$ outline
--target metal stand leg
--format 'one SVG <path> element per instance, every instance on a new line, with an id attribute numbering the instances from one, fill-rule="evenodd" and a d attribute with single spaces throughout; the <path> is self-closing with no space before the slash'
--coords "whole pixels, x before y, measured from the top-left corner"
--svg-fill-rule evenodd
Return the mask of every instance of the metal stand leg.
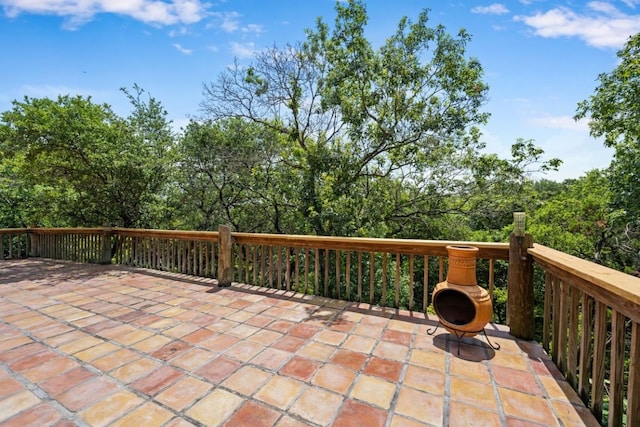
<path id="1" fill-rule="evenodd" d="M 428 335 L 433 335 L 437 330 L 441 324 L 439 321 L 434 329 L 428 329 L 427 332 Z"/>
<path id="2" fill-rule="evenodd" d="M 458 347 L 457 356 L 460 352 L 460 339 L 464 337 L 468 333 L 478 333 L 482 332 L 488 345 L 495 350 L 500 350 L 500 343 L 492 343 L 489 338 L 487 334 L 485 328 L 480 331 L 460 331 L 453 329 L 449 328 L 454 332 L 452 333 L 456 336 L 458 343 Z M 433 335 L 437 331 L 441 324 L 439 320 L 435 328 L 431 328 L 427 330 L 427 335 Z"/>
<path id="3" fill-rule="evenodd" d="M 487 342 L 491 348 L 495 350 L 499 350 L 500 348 L 500 344 L 498 343 L 494 343 L 496 344 L 491 343 L 485 329 L 483 329 L 483 333 Z"/>

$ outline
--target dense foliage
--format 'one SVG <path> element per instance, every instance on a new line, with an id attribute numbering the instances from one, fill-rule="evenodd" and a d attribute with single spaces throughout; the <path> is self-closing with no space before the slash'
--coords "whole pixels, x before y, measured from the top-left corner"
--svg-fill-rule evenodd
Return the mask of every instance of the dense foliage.
<path id="1" fill-rule="evenodd" d="M 131 101 L 132 112 L 125 118 L 83 96 L 62 95 L 55 99 L 26 97 L 0 116 L 0 227 L 45 226 L 99 226 L 104 225 L 209 230 L 226 223 L 238 231 L 328 235 L 506 241 L 514 211 L 527 211 L 529 231 L 538 242 L 630 273 L 639 263 L 638 124 L 638 35 L 619 53 L 621 63 L 612 73 L 600 75 L 600 85 L 592 97 L 578 105 L 577 119 L 590 115 L 593 136 L 604 136 L 606 144 L 617 148 L 612 167 L 561 183 L 532 179 L 533 173 L 558 168 L 560 160 L 541 161 L 544 153 L 530 140 L 518 138 L 508 159 L 486 152 L 479 129 L 490 117 L 483 107 L 489 91 L 480 61 L 465 52 L 471 36 L 463 30 L 452 36 L 440 25 L 430 26 L 427 10 L 414 21 L 404 18 L 381 46 L 375 48 L 366 37 L 367 14 L 363 1 L 338 2 L 333 26 L 319 19 L 302 42 L 259 52 L 250 65 L 238 64 L 221 73 L 217 80 L 204 84 L 201 117 L 176 134 L 161 103 L 137 86 L 122 92 Z"/>
<path id="2" fill-rule="evenodd" d="M 123 90 L 131 101 L 135 111 L 127 118 L 118 117 L 108 105 L 96 105 L 88 98 L 67 95 L 59 96 L 57 100 L 26 98 L 21 102 L 13 101 L 13 110 L 3 113 L 0 130 L 2 149 L 1 164 L 4 180 L 1 189 L 0 222 L 6 227 L 36 224 L 64 226 L 79 226 L 113 224 L 128 227 L 141 227 L 157 224 L 154 217 L 157 201 L 161 199 L 168 181 L 171 164 L 170 155 L 173 138 L 160 103 L 152 98 L 146 103 L 141 100 L 142 90 L 135 86 L 135 95 Z"/>

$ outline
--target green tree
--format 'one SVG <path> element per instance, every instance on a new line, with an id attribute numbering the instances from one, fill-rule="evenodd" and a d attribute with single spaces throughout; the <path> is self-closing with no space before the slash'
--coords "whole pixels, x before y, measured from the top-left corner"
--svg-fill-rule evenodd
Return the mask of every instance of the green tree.
<path id="1" fill-rule="evenodd" d="M 0 127 L 2 136 L 3 168 L 9 168 L 18 176 L 22 192 L 28 196 L 12 200 L 21 203 L 22 223 L 48 225 L 93 226 L 108 224 L 130 227 L 156 226 L 158 214 L 170 164 L 172 138 L 165 112 L 154 98 L 144 101 L 140 98 L 145 92 L 135 85 L 133 94 L 123 90 L 133 103 L 134 111 L 130 117 L 122 118 L 116 115 L 107 104 L 94 104 L 90 98 L 66 95 L 54 100 L 47 98 L 24 98 L 23 102 L 13 101 L 13 109 L 2 114 Z M 10 187 L 4 186 L 0 193 L 8 194 Z"/>
<path id="2" fill-rule="evenodd" d="M 453 37 L 441 26 L 429 27 L 427 11 L 422 12 L 415 23 L 406 18 L 401 20 L 395 33 L 377 50 L 365 37 L 367 18 L 364 2 L 354 0 L 336 5 L 337 16 L 333 30 L 319 18 L 315 30 L 308 30 L 305 43 L 279 49 L 275 47 L 258 54 L 249 67 L 236 66 L 222 73 L 217 81 L 204 86 L 203 114 L 210 120 L 239 117 L 265 127 L 278 134 L 283 142 L 279 158 L 291 170 L 286 182 L 272 182 L 285 187 L 278 194 L 290 194 L 291 186 L 298 189 L 299 196 L 290 198 L 306 225 L 295 230 L 317 234 L 450 238 L 456 227 L 449 227 L 447 216 L 464 214 L 473 205 L 468 202 L 479 192 L 494 189 L 510 173 L 508 181 L 521 180 L 526 173 L 515 166 L 526 158 L 514 158 L 502 166 L 490 181 L 484 174 L 500 159 L 481 156 L 481 134 L 475 126 L 486 122 L 488 114 L 481 111 L 488 89 L 482 79 L 483 71 L 478 60 L 466 57 L 466 46 L 471 37 L 463 30 Z M 516 155 L 537 156 L 533 146 L 522 143 Z"/>
<path id="3" fill-rule="evenodd" d="M 595 137 L 604 137 L 604 144 L 615 149 L 613 160 L 607 171 L 609 192 L 611 196 L 607 226 L 617 237 L 619 244 L 616 252 L 625 259 L 619 259 L 618 263 L 634 269 L 640 262 L 640 106 L 638 102 L 640 98 L 640 32 L 630 38 L 622 49 L 617 54 L 620 62 L 613 71 L 598 75 L 599 84 L 593 95 L 578 104 L 575 120 L 589 117 L 590 134 Z"/>
<path id="4" fill-rule="evenodd" d="M 559 193 L 547 200 L 528 217 L 527 229 L 534 237 L 536 242 L 573 255 L 600 263 L 607 264 L 612 261 L 611 256 L 615 244 L 610 231 L 607 227 L 607 223 L 609 215 L 608 205 L 611 195 L 607 189 L 607 175 L 601 170 L 592 170 L 582 177 L 571 181 L 567 183 L 566 191 Z"/>
<path id="5" fill-rule="evenodd" d="M 178 153 L 181 164 L 177 177 L 178 190 L 173 197 L 178 220 L 175 227 L 206 230 L 216 229 L 219 223 L 228 224 L 239 230 L 250 232 L 284 232 L 284 228 L 291 229 L 300 218 L 291 218 L 295 213 L 295 201 L 289 201 L 296 193 L 279 194 L 287 180 L 288 168 L 282 164 L 279 154 L 281 144 L 278 135 L 265 127 L 240 119 L 228 119 L 210 123 L 190 122 L 178 144 Z"/>

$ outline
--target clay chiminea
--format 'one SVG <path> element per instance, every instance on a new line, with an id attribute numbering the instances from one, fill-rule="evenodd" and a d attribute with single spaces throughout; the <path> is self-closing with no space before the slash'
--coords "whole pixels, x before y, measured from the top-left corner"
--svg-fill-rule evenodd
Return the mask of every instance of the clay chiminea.
<path id="1" fill-rule="evenodd" d="M 458 338 L 474 336 L 483 331 L 487 323 L 491 320 L 493 313 L 491 297 L 488 292 L 477 284 L 476 275 L 476 258 L 478 251 L 478 247 L 458 245 L 451 245 L 446 247 L 448 254 L 448 268 L 446 281 L 437 284 L 432 295 L 432 303 L 440 323 L 449 332 L 455 334 Z"/>

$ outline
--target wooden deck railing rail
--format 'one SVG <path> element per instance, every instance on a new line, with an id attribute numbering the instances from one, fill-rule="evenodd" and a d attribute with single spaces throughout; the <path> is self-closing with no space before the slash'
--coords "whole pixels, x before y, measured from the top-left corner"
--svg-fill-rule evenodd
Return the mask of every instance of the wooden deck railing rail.
<path id="1" fill-rule="evenodd" d="M 412 310 L 426 312 L 433 287 L 446 276 L 446 245 L 455 244 L 473 245 L 479 247 L 478 280 L 491 291 L 497 280 L 508 285 L 507 323 L 516 337 L 531 339 L 533 335 L 533 266 L 545 272 L 545 282 L 537 284 L 545 290 L 542 343 L 560 370 L 598 419 L 607 420 L 610 426 L 640 426 L 640 279 L 533 243 L 530 235 L 519 237 L 511 236 L 509 243 L 467 242 L 234 233 L 224 226 L 217 232 L 207 232 L 104 228 L 79 229 L 33 228 L 0 230 L 0 259 L 33 256 L 85 262 L 114 263 L 214 278 L 222 285 L 236 282 Z"/>
<path id="2" fill-rule="evenodd" d="M 640 426 L 640 279 L 540 245 L 535 245 L 528 251 L 537 266 L 545 272 L 544 320 L 542 343 L 562 373 L 598 419 L 602 420 L 606 412 L 609 426 Z M 629 362 L 625 368 L 625 361 Z"/>

